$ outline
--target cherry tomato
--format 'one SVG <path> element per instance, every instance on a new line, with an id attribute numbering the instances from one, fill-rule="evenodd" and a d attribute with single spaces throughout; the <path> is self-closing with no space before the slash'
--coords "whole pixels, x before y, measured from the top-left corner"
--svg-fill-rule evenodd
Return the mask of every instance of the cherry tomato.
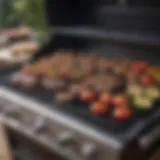
<path id="1" fill-rule="evenodd" d="M 107 93 L 103 93 L 100 98 L 100 102 L 102 102 L 104 104 L 109 104 L 111 101 L 111 96 Z"/>
<path id="2" fill-rule="evenodd" d="M 150 75 L 144 75 L 140 77 L 140 82 L 141 84 L 146 86 L 155 84 L 155 82 L 154 78 Z"/>
<path id="3" fill-rule="evenodd" d="M 113 113 L 114 118 L 118 120 L 126 120 L 132 116 L 132 110 L 129 108 L 115 108 L 115 109 Z"/>
<path id="4" fill-rule="evenodd" d="M 112 99 L 112 102 L 114 106 L 120 108 L 118 107 L 122 107 L 122 109 L 124 105 L 124 107 L 129 105 L 129 102 L 128 97 L 127 97 L 124 95 L 118 95 L 116 96 Z"/>
<path id="5" fill-rule="evenodd" d="M 139 61 L 141 62 L 136 62 L 132 64 L 131 65 L 131 71 L 136 72 L 134 73 L 139 73 L 143 71 L 148 70 L 146 69 L 150 66 L 145 62 L 143 62 Z"/>
<path id="6" fill-rule="evenodd" d="M 106 114 L 108 110 L 108 106 L 103 104 L 104 103 L 99 102 L 95 102 L 91 107 L 92 108 L 90 108 L 92 113 L 95 115 L 102 115 Z"/>
<path id="7" fill-rule="evenodd" d="M 95 92 L 91 91 L 93 90 L 86 89 L 82 91 L 80 97 L 82 101 L 91 102 L 92 102 L 96 99 L 96 95 Z"/>

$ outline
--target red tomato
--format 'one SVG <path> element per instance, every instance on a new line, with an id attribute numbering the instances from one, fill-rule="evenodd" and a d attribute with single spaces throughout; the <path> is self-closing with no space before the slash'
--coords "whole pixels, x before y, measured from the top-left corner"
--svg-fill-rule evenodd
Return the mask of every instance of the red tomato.
<path id="1" fill-rule="evenodd" d="M 100 98 L 100 102 L 102 102 L 104 104 L 109 104 L 111 101 L 111 96 L 107 93 L 103 93 Z"/>
<path id="2" fill-rule="evenodd" d="M 119 96 L 115 96 L 112 100 L 113 105 L 115 105 L 115 107 L 119 106 L 123 107 L 121 106 L 128 106 L 129 100 L 127 99 L 129 98 L 124 95 L 117 95 Z"/>
<path id="3" fill-rule="evenodd" d="M 96 96 L 95 92 L 94 92 L 90 90 L 86 90 L 88 89 L 82 91 L 80 96 L 81 100 L 88 102 L 93 102 L 96 98 Z"/>
<path id="4" fill-rule="evenodd" d="M 131 65 L 131 71 L 136 72 L 134 73 L 139 73 L 146 70 L 149 66 L 146 62 L 143 62 L 139 61 L 141 62 L 136 62 L 132 64 Z"/>
<path id="5" fill-rule="evenodd" d="M 115 108 L 115 109 L 113 113 L 114 118 L 118 120 L 126 120 L 132 116 L 132 110 L 129 108 Z"/>
<path id="6" fill-rule="evenodd" d="M 108 110 L 108 106 L 105 105 L 100 102 L 95 102 L 91 107 L 91 112 L 96 115 L 102 115 L 106 114 Z"/>
<path id="7" fill-rule="evenodd" d="M 154 78 L 150 75 L 144 75 L 140 77 L 140 82 L 141 84 L 146 86 L 155 84 L 155 82 Z"/>

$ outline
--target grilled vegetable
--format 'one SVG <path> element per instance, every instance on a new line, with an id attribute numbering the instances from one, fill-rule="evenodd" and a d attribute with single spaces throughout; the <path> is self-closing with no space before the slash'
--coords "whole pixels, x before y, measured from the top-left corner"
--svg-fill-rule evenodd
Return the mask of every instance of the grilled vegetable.
<path id="1" fill-rule="evenodd" d="M 128 108 L 123 108 L 119 107 L 121 108 L 115 108 L 113 113 L 113 117 L 118 120 L 126 120 L 132 116 L 132 110 L 131 109 L 127 107 Z"/>
<path id="2" fill-rule="evenodd" d="M 133 100 L 133 104 L 136 109 L 139 109 L 146 110 L 151 108 L 153 103 L 153 99 L 148 97 L 149 96 L 136 96 Z"/>
<path id="3" fill-rule="evenodd" d="M 124 105 L 124 107 L 128 106 L 129 102 L 128 97 L 124 95 L 117 95 L 119 96 L 115 96 L 112 100 L 112 102 L 115 107 L 119 107 L 119 106 L 123 107 Z"/>
<path id="4" fill-rule="evenodd" d="M 96 93 L 93 91 L 89 89 L 86 89 L 82 90 L 82 91 L 80 95 L 80 99 L 83 101 L 88 102 L 92 102 L 96 100 Z"/>
<path id="5" fill-rule="evenodd" d="M 152 76 L 148 74 L 144 74 L 146 75 L 142 75 L 140 78 L 140 83 L 145 86 L 149 86 L 154 85 L 156 84 L 154 79 L 153 76 Z"/>
<path id="6" fill-rule="evenodd" d="M 111 103 L 111 95 L 110 94 L 106 92 L 107 93 L 103 93 L 100 98 L 100 102 L 102 102 L 102 103 L 107 105 Z"/>
<path id="7" fill-rule="evenodd" d="M 148 69 L 148 73 L 151 74 L 156 81 L 160 82 L 160 68 L 156 67 L 151 67 Z"/>
<path id="8" fill-rule="evenodd" d="M 127 94 L 132 95 L 130 96 L 137 95 L 141 94 L 142 90 L 142 87 L 138 86 L 140 85 L 133 84 L 132 85 L 128 85 L 127 90 Z"/>
<path id="9" fill-rule="evenodd" d="M 146 91 L 147 96 L 153 99 L 157 99 L 160 98 L 160 92 L 157 88 L 151 87 L 149 88 L 147 88 Z"/>
<path id="10" fill-rule="evenodd" d="M 106 114 L 109 108 L 109 106 L 108 105 L 104 105 L 104 104 L 100 102 L 96 102 L 93 104 L 92 105 L 90 109 L 91 111 L 94 115 L 102 115 Z"/>
<path id="11" fill-rule="evenodd" d="M 131 66 L 131 71 L 135 73 L 140 73 L 148 69 L 149 65 L 145 62 L 140 61 L 138 62 L 132 63 Z"/>

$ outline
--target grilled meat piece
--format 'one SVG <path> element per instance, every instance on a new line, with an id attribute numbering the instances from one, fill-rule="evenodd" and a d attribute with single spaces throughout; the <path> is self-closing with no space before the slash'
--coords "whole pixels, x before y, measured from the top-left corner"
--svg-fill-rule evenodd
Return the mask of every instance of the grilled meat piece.
<path id="1" fill-rule="evenodd" d="M 56 100 L 60 103 L 65 103 L 73 101 L 75 97 L 71 92 L 65 91 L 67 92 L 60 92 L 56 94 Z"/>
<path id="2" fill-rule="evenodd" d="M 48 90 L 57 91 L 64 89 L 66 87 L 65 82 L 61 80 L 48 78 L 44 78 L 41 82 L 43 87 Z"/>

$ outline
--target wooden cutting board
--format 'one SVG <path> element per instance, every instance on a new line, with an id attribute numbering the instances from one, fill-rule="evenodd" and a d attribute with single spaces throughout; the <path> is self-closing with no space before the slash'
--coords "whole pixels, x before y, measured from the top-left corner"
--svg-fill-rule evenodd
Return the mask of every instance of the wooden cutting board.
<path id="1" fill-rule="evenodd" d="M 6 134 L 5 129 L 2 123 L 0 123 L 0 160 L 13 160 L 13 158 L 10 146 L 9 147 L 9 142 Z"/>

